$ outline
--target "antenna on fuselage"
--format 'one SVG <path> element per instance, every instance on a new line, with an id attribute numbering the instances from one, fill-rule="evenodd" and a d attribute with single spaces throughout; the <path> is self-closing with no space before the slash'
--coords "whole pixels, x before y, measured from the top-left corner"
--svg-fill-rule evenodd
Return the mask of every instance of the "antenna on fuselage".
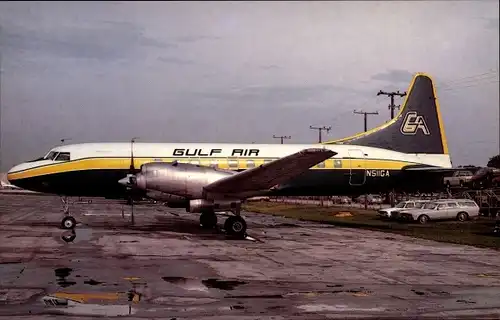
<path id="1" fill-rule="evenodd" d="M 61 145 L 64 144 L 65 141 L 69 141 L 73 139 L 69 138 L 62 138 L 64 139 L 60 139 L 61 143 Z"/>

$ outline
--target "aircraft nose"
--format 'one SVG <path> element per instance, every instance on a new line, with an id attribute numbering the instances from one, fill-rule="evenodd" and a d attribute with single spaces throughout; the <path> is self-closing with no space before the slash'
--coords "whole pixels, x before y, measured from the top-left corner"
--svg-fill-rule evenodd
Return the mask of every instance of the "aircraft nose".
<path id="1" fill-rule="evenodd" d="M 16 179 L 16 173 L 19 171 L 24 169 L 24 164 L 20 164 L 13 167 L 7 172 L 7 178 L 8 182 L 14 185 L 16 185 L 15 181 Z"/>

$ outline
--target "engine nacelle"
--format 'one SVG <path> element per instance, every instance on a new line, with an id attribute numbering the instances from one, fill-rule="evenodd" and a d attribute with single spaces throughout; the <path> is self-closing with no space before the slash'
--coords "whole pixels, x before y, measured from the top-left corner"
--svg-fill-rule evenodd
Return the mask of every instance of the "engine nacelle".
<path id="1" fill-rule="evenodd" d="M 214 200 L 214 201 L 202 199 L 189 200 L 189 207 L 185 210 L 191 213 L 200 213 L 204 210 L 208 210 L 221 211 L 234 209 L 241 205 L 241 202 L 237 200 Z"/>
<path id="2" fill-rule="evenodd" d="M 146 196 L 151 199 L 167 203 L 168 206 L 174 208 L 185 208 L 188 206 L 189 202 L 186 198 L 158 191 L 151 190 L 153 191 L 147 191 Z"/>
<path id="3" fill-rule="evenodd" d="M 234 174 L 235 172 L 219 170 L 215 168 L 175 162 L 173 163 L 149 163 L 142 166 L 141 171 L 136 177 L 136 186 L 143 190 L 153 190 L 190 199 L 200 199 L 204 198 L 203 193 L 203 187 L 211 183 Z"/>

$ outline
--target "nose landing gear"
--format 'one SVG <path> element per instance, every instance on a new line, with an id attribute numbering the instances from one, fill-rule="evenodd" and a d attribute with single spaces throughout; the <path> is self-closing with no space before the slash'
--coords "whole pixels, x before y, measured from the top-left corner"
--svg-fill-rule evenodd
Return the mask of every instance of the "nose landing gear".
<path id="1" fill-rule="evenodd" d="M 69 201 L 67 197 L 61 197 L 61 201 L 63 202 L 63 208 L 64 216 L 61 222 L 61 228 L 64 229 L 74 229 L 76 225 L 76 219 L 70 215 L 69 206 Z"/>

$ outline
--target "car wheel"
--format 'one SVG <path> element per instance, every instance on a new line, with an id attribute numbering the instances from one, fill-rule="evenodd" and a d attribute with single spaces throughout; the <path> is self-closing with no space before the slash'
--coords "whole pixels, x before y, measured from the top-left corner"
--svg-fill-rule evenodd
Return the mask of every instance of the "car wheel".
<path id="1" fill-rule="evenodd" d="M 468 218 L 468 214 L 464 212 L 461 212 L 457 214 L 457 220 L 462 222 L 467 220 Z"/>
<path id="2" fill-rule="evenodd" d="M 422 215 L 418 217 L 418 221 L 420 224 L 424 224 L 428 222 L 429 218 L 427 215 Z"/>

